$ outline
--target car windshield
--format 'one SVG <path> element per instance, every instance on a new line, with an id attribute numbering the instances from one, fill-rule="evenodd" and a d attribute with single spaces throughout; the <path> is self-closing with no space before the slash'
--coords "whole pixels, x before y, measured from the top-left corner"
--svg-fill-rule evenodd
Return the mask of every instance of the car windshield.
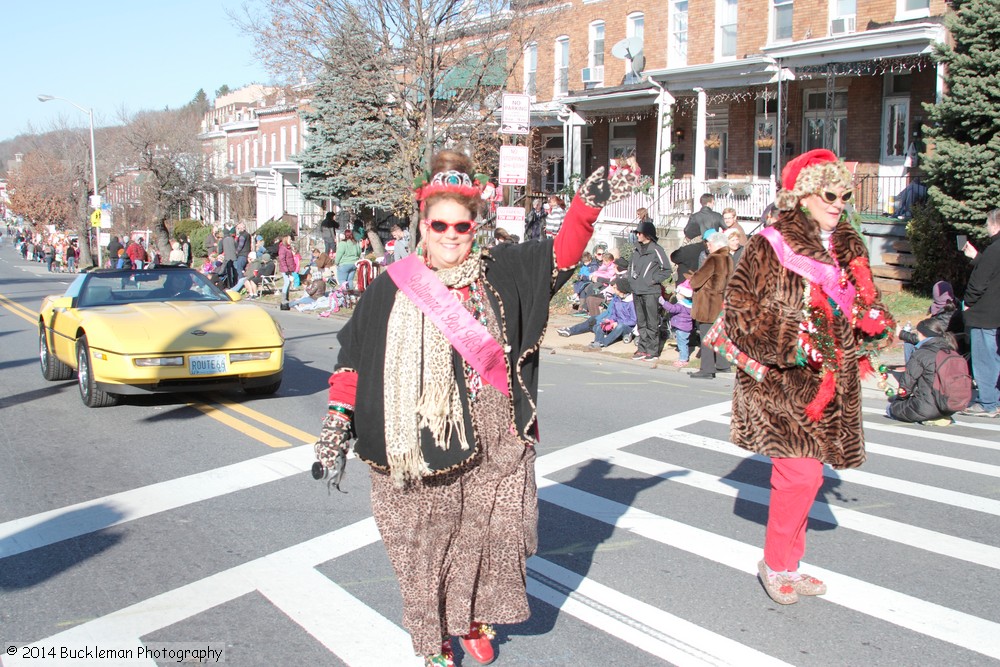
<path id="1" fill-rule="evenodd" d="M 210 282 L 199 272 L 188 269 L 153 269 L 136 271 L 111 271 L 90 273 L 81 286 L 78 298 L 78 307 L 101 306 L 146 302 L 207 301 L 213 302 L 230 301 L 229 296 Z"/>

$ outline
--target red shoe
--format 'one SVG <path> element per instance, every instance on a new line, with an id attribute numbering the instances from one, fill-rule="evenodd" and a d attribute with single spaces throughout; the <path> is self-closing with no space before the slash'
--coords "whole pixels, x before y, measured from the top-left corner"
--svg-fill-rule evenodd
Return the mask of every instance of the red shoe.
<path id="1" fill-rule="evenodd" d="M 484 665 L 492 663 L 496 657 L 491 642 L 495 635 L 494 629 L 489 624 L 473 622 L 468 634 L 460 638 L 462 646 L 466 653 L 477 662 Z"/>

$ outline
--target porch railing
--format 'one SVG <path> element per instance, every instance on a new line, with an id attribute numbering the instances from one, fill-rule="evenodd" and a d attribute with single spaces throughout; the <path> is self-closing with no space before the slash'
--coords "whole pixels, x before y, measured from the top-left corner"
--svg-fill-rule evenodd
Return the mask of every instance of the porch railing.
<path id="1" fill-rule="evenodd" d="M 743 219 L 759 219 L 765 208 L 775 199 L 775 186 L 769 178 L 768 180 L 715 180 L 706 182 L 706 191 L 715 195 L 714 211 L 720 212 L 726 208 L 736 209 L 737 217 Z"/>
<path id="2" fill-rule="evenodd" d="M 855 209 L 865 215 L 896 215 L 899 204 L 899 198 L 910 183 L 909 176 L 880 176 L 873 174 L 863 174 L 856 177 L 854 185 L 855 195 Z"/>

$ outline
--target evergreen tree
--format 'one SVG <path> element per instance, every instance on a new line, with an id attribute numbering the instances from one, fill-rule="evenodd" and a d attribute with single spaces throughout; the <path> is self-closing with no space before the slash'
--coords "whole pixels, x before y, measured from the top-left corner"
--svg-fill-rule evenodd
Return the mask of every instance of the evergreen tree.
<path id="1" fill-rule="evenodd" d="M 326 66 L 318 78 L 313 104 L 314 111 L 302 113 L 310 131 L 306 149 L 296 157 L 302 168 L 302 192 L 307 198 L 319 200 L 333 198 L 350 208 L 369 206 L 396 212 L 408 212 L 412 203 L 412 190 L 405 175 L 409 170 L 400 149 L 400 123 L 393 94 L 384 77 L 375 75 L 375 70 L 383 64 L 375 51 L 357 33 L 344 35 L 338 49 L 332 51 L 344 55 Z"/>
<path id="2" fill-rule="evenodd" d="M 925 128 L 929 152 L 924 158 L 923 167 L 927 177 L 930 199 L 946 221 L 959 231 L 981 236 L 984 232 L 983 222 L 988 211 L 1000 206 L 1000 133 L 1000 51 L 996 48 L 1000 40 L 1000 0 L 965 0 L 952 3 L 958 10 L 946 20 L 955 45 L 939 45 L 934 59 L 946 66 L 945 80 L 948 91 L 939 104 L 924 104 L 929 116 L 929 126 Z"/>

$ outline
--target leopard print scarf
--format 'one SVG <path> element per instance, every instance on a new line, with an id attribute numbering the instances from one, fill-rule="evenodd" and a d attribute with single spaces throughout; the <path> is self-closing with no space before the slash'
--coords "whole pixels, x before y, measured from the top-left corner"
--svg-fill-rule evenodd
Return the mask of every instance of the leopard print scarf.
<path id="1" fill-rule="evenodd" d="M 399 488 L 430 473 L 421 451 L 421 428 L 427 428 L 439 449 L 448 449 L 452 433 L 456 433 L 463 451 L 469 448 L 462 405 L 452 362 L 452 347 L 441 331 L 426 319 L 415 303 L 399 290 L 396 295 L 388 320 L 386 336 L 386 368 L 391 370 L 384 379 L 385 435 L 387 461 L 393 483 Z M 482 264 L 480 251 L 475 251 L 457 267 L 436 272 L 438 279 L 449 288 L 462 288 L 470 285 L 480 277 Z"/>

